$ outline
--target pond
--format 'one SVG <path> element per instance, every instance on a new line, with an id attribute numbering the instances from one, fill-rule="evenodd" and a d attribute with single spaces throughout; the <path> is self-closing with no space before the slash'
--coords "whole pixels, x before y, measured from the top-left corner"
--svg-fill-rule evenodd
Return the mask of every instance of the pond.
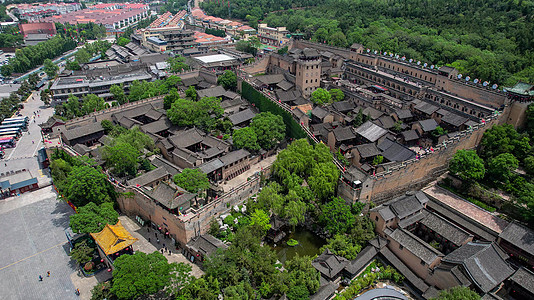
<path id="1" fill-rule="evenodd" d="M 276 246 L 270 245 L 277 254 L 279 260 L 283 263 L 287 260 L 293 258 L 297 253 L 301 256 L 312 256 L 320 254 L 320 248 L 327 243 L 326 241 L 316 235 L 312 232 L 303 227 L 297 227 L 296 230 L 290 233 L 283 239 L 276 244 Z M 288 246 L 287 242 L 290 238 L 298 241 L 300 243 L 296 246 Z"/>

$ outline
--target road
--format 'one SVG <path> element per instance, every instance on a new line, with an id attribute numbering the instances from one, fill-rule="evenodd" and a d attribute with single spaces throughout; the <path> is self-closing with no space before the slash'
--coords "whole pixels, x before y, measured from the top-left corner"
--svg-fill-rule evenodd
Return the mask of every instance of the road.
<path id="1" fill-rule="evenodd" d="M 24 103 L 24 107 L 21 111 L 22 115 L 30 117 L 30 121 L 27 132 L 24 132 L 14 148 L 6 149 L 4 159 L 0 161 L 0 173 L 5 173 L 8 171 L 13 171 L 25 169 L 30 171 L 33 176 L 38 178 L 39 186 L 49 185 L 52 179 L 45 175 L 46 171 L 41 170 L 38 162 L 37 155 L 38 150 L 43 147 L 41 130 L 38 124 L 45 122 L 53 113 L 54 109 L 50 107 L 45 107 L 44 103 L 40 100 L 40 91 L 35 91 L 29 99 Z"/>

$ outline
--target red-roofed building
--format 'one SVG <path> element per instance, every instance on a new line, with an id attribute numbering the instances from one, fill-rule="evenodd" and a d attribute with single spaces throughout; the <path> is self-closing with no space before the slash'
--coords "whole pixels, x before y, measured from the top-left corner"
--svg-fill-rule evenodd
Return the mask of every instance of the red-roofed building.
<path id="1" fill-rule="evenodd" d="M 56 28 L 54 23 L 52 22 L 48 22 L 50 23 L 35 23 L 19 24 L 19 28 L 21 32 L 22 35 L 25 36 L 29 34 L 41 34 L 56 35 Z"/>

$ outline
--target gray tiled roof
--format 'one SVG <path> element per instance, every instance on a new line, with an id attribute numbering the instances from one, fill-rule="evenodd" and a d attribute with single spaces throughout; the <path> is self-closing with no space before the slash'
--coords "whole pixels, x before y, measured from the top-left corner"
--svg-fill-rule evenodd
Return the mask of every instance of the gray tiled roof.
<path id="1" fill-rule="evenodd" d="M 234 151 L 227 154 L 219 158 L 224 165 L 225 166 L 227 166 L 233 163 L 249 156 L 250 154 L 251 153 L 243 149 L 239 149 L 241 150 Z"/>
<path id="2" fill-rule="evenodd" d="M 203 256 L 208 256 L 214 253 L 219 249 L 226 249 L 229 247 L 220 240 L 216 238 L 209 234 L 205 234 L 194 238 L 186 245 L 190 248 L 196 252 L 199 252 L 203 254 Z"/>
<path id="3" fill-rule="evenodd" d="M 454 126 L 458 127 L 460 126 L 469 120 L 468 118 L 452 113 L 448 113 L 441 118 L 441 121 Z"/>
<path id="4" fill-rule="evenodd" d="M 438 125 L 436 121 L 433 119 L 429 119 L 425 120 L 419 121 L 420 126 L 421 124 L 421 130 L 422 128 L 423 132 L 429 132 L 435 130 Z"/>
<path id="5" fill-rule="evenodd" d="M 292 88 L 293 86 L 293 84 L 285 80 L 280 81 L 282 82 L 277 83 L 277 86 L 283 90 L 286 91 Z"/>
<path id="6" fill-rule="evenodd" d="M 430 266 L 438 257 L 443 256 L 443 254 L 426 243 L 408 231 L 403 229 L 397 228 L 389 235 L 391 239 L 396 241 L 410 252 Z"/>
<path id="7" fill-rule="evenodd" d="M 311 113 L 318 118 L 322 120 L 325 117 L 330 113 L 326 110 L 319 106 L 315 106 Z"/>
<path id="8" fill-rule="evenodd" d="M 395 215 L 389 206 L 386 206 L 379 209 L 378 208 L 378 213 L 381 215 L 384 220 L 390 220 L 394 218 L 395 216 Z"/>
<path id="9" fill-rule="evenodd" d="M 452 252 L 442 259 L 443 261 L 462 265 L 465 269 L 472 282 L 480 288 L 485 294 L 491 290 L 511 275 L 514 271 L 505 260 L 509 257 L 501 251 L 494 243 L 470 242 Z"/>
<path id="10" fill-rule="evenodd" d="M 401 133 L 403 137 L 406 142 L 415 140 L 419 139 L 419 136 L 416 130 L 408 130 Z"/>
<path id="11" fill-rule="evenodd" d="M 532 294 L 534 294 L 534 273 L 531 271 L 524 268 L 520 268 L 508 279 L 522 287 L 528 291 Z"/>
<path id="12" fill-rule="evenodd" d="M 389 161 L 394 162 L 400 162 L 415 158 L 416 155 L 414 151 L 411 150 L 405 146 L 398 143 L 386 137 L 378 146 L 378 147 L 382 152 L 383 157 Z"/>
<path id="13" fill-rule="evenodd" d="M 205 89 L 197 91 L 198 96 L 199 98 L 210 97 L 220 97 L 224 95 L 226 91 L 225 90 L 222 86 L 216 86 L 216 87 Z"/>
<path id="14" fill-rule="evenodd" d="M 224 165 L 224 163 L 219 159 L 217 158 L 210 161 L 204 163 L 197 167 L 199 168 L 203 173 L 208 174 L 217 170 L 223 167 Z"/>
<path id="15" fill-rule="evenodd" d="M 451 223 L 443 218 L 431 212 L 424 210 L 423 213 L 425 217 L 420 221 L 420 223 L 443 237 L 453 243 L 457 246 L 461 246 L 468 238 L 473 236 L 464 230 Z"/>
<path id="16" fill-rule="evenodd" d="M 204 134 L 199 130 L 195 128 L 190 129 L 182 131 L 168 138 L 169 141 L 176 147 L 184 148 L 195 144 L 203 141 L 204 139 Z"/>
<path id="17" fill-rule="evenodd" d="M 337 102 L 334 102 L 332 105 L 333 108 L 338 111 L 343 113 L 351 111 L 356 107 L 354 103 L 350 101 L 341 101 Z"/>
<path id="18" fill-rule="evenodd" d="M 395 126 L 395 123 L 391 116 L 385 116 L 385 115 L 378 118 L 378 120 L 383 128 L 387 129 L 391 128 Z"/>
<path id="19" fill-rule="evenodd" d="M 315 294 L 310 296 L 309 300 L 321 300 L 328 299 L 334 294 L 338 287 L 338 285 L 332 282 L 328 282 L 327 284 L 321 286 Z"/>
<path id="20" fill-rule="evenodd" d="M 244 110 L 233 114 L 229 116 L 228 115 L 228 119 L 232 122 L 233 125 L 238 125 L 251 120 L 255 117 L 256 114 L 249 108 L 248 108 Z"/>
<path id="21" fill-rule="evenodd" d="M 312 261 L 312 265 L 323 275 L 328 278 L 332 278 L 336 277 L 343 268 L 349 264 L 348 260 L 340 256 L 335 255 L 327 248 L 322 254 Z"/>
<path id="22" fill-rule="evenodd" d="M 337 142 L 341 142 L 351 140 L 355 138 L 356 138 L 356 136 L 351 126 L 343 127 L 345 126 L 337 126 L 333 131 L 335 137 Z"/>
<path id="23" fill-rule="evenodd" d="M 404 195 L 393 200 L 387 203 L 398 218 L 402 219 L 414 213 L 423 209 L 423 206 L 420 200 L 414 195 Z"/>
<path id="24" fill-rule="evenodd" d="M 373 120 L 375 120 L 382 116 L 384 113 L 372 107 L 367 107 L 361 112 L 365 115 L 368 116 Z"/>
<path id="25" fill-rule="evenodd" d="M 354 275 L 359 272 L 372 260 L 373 260 L 378 253 L 378 251 L 374 246 L 370 245 L 366 247 L 359 253 L 358 253 L 357 257 L 348 264 L 345 268 L 346 271 Z"/>
<path id="26" fill-rule="evenodd" d="M 420 111 L 428 115 L 430 115 L 437 111 L 440 108 L 436 106 L 426 102 L 422 102 L 415 106 L 415 109 Z"/>
<path id="27" fill-rule="evenodd" d="M 164 167 L 159 167 L 155 169 L 145 173 L 139 176 L 127 181 L 128 186 L 144 186 L 151 182 L 155 181 L 160 180 L 170 175 Z"/>
<path id="28" fill-rule="evenodd" d="M 181 207 L 189 208 L 189 201 L 193 199 L 196 195 L 185 191 L 180 189 L 181 188 L 174 187 L 169 184 L 165 182 L 160 182 L 154 189 L 147 192 L 152 198 L 161 204 L 165 207 L 169 209 L 175 209 Z"/>
<path id="29" fill-rule="evenodd" d="M 63 131 L 63 134 L 67 140 L 71 141 L 75 139 L 93 134 L 101 132 L 103 133 L 104 131 L 103 127 L 101 126 L 100 122 L 95 122 L 90 124 L 83 126 L 73 128 Z"/>
<path id="30" fill-rule="evenodd" d="M 367 121 L 355 130 L 357 134 L 361 135 L 363 137 L 371 142 L 374 142 L 387 133 L 387 130 L 369 121 Z"/>
<path id="31" fill-rule="evenodd" d="M 534 256 L 534 232 L 528 228 L 517 223 L 513 222 L 507 226 L 499 236 L 502 239 L 508 242 L 522 250 Z"/>
<path id="32" fill-rule="evenodd" d="M 380 152 L 379 150 L 374 143 L 370 143 L 366 144 L 358 145 L 355 147 L 357 149 L 359 153 L 362 158 L 366 158 L 376 156 L 380 154 Z"/>
<path id="33" fill-rule="evenodd" d="M 406 109 L 402 109 L 400 110 L 395 110 L 395 113 L 399 119 L 405 119 L 413 117 L 413 116 L 410 110 Z"/>

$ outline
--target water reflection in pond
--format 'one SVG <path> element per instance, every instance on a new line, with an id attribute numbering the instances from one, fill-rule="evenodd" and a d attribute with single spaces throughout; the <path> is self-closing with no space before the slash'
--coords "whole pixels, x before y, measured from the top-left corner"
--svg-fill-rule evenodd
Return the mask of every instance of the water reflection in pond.
<path id="1" fill-rule="evenodd" d="M 272 245 L 271 246 L 277 254 L 279 260 L 283 263 L 287 260 L 293 258 L 297 252 L 301 256 L 312 256 L 320 254 L 320 248 L 327 242 L 324 240 L 305 228 L 301 227 L 297 227 L 295 231 L 290 233 L 283 239 L 276 244 L 276 246 Z M 296 246 L 288 246 L 287 242 L 290 238 L 298 241 L 300 243 Z"/>

